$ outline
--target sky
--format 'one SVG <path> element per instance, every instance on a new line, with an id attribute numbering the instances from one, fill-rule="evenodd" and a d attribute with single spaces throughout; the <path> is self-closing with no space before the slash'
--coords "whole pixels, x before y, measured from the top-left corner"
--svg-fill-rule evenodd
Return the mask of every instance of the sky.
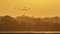
<path id="1" fill-rule="evenodd" d="M 60 0 L 0 0 L 0 16 L 8 15 L 14 17 L 23 15 L 23 12 L 17 9 L 23 9 L 25 7 L 30 8 L 29 12 L 25 12 L 28 13 L 25 15 L 29 16 L 40 17 L 48 17 L 59 16 L 60 18 Z M 16 8 L 16 9 L 15 10 L 15 8 Z"/>

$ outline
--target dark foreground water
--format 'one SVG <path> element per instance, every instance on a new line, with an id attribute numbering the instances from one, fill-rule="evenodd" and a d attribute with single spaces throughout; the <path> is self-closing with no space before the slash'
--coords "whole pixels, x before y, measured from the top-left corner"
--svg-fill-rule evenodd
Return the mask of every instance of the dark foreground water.
<path id="1" fill-rule="evenodd" d="M 60 33 L 60 31 L 0 31 L 0 33 Z"/>

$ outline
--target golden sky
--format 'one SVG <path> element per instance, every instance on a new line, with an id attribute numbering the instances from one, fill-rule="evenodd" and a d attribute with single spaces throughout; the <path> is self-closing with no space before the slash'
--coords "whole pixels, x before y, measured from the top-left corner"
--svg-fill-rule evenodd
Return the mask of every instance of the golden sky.
<path id="1" fill-rule="evenodd" d="M 40 17 L 38 16 L 42 17 L 46 17 L 59 16 L 60 18 L 60 0 L 0 0 L 0 16 L 9 15 L 13 17 L 20 16 L 22 15 L 22 12 L 18 10 L 17 9 L 22 9 L 23 7 L 27 7 L 31 9 L 31 11 L 26 14 L 29 16 Z M 14 9 L 15 7 L 16 9 Z"/>

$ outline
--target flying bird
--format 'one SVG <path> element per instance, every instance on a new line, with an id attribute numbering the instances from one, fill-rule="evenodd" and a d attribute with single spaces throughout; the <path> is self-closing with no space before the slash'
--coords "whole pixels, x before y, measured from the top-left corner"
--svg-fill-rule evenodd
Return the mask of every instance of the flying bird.
<path id="1" fill-rule="evenodd" d="M 14 9 L 19 10 L 21 9 L 14 8 Z"/>
<path id="2" fill-rule="evenodd" d="M 18 10 L 20 10 L 19 8 Z"/>
<path id="3" fill-rule="evenodd" d="M 21 11 L 30 11 L 30 8 L 28 8 L 24 7 Z"/>
<path id="4" fill-rule="evenodd" d="M 16 9 L 15 7 L 14 9 Z"/>

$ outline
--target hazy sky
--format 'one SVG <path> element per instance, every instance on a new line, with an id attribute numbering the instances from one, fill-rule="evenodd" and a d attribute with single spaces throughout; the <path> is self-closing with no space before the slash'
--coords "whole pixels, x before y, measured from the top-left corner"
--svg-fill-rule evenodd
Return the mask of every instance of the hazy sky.
<path id="1" fill-rule="evenodd" d="M 22 15 L 22 12 L 18 10 L 17 9 L 22 9 L 24 7 L 26 7 L 31 8 L 31 12 L 26 13 L 28 14 L 26 15 L 31 16 L 40 17 L 38 16 L 43 17 L 49 17 L 56 16 L 60 16 L 60 0 L 0 0 L 0 16 L 7 15 L 13 16 L 14 17 Z M 13 8 L 18 8 L 16 9 L 15 9 Z"/>

